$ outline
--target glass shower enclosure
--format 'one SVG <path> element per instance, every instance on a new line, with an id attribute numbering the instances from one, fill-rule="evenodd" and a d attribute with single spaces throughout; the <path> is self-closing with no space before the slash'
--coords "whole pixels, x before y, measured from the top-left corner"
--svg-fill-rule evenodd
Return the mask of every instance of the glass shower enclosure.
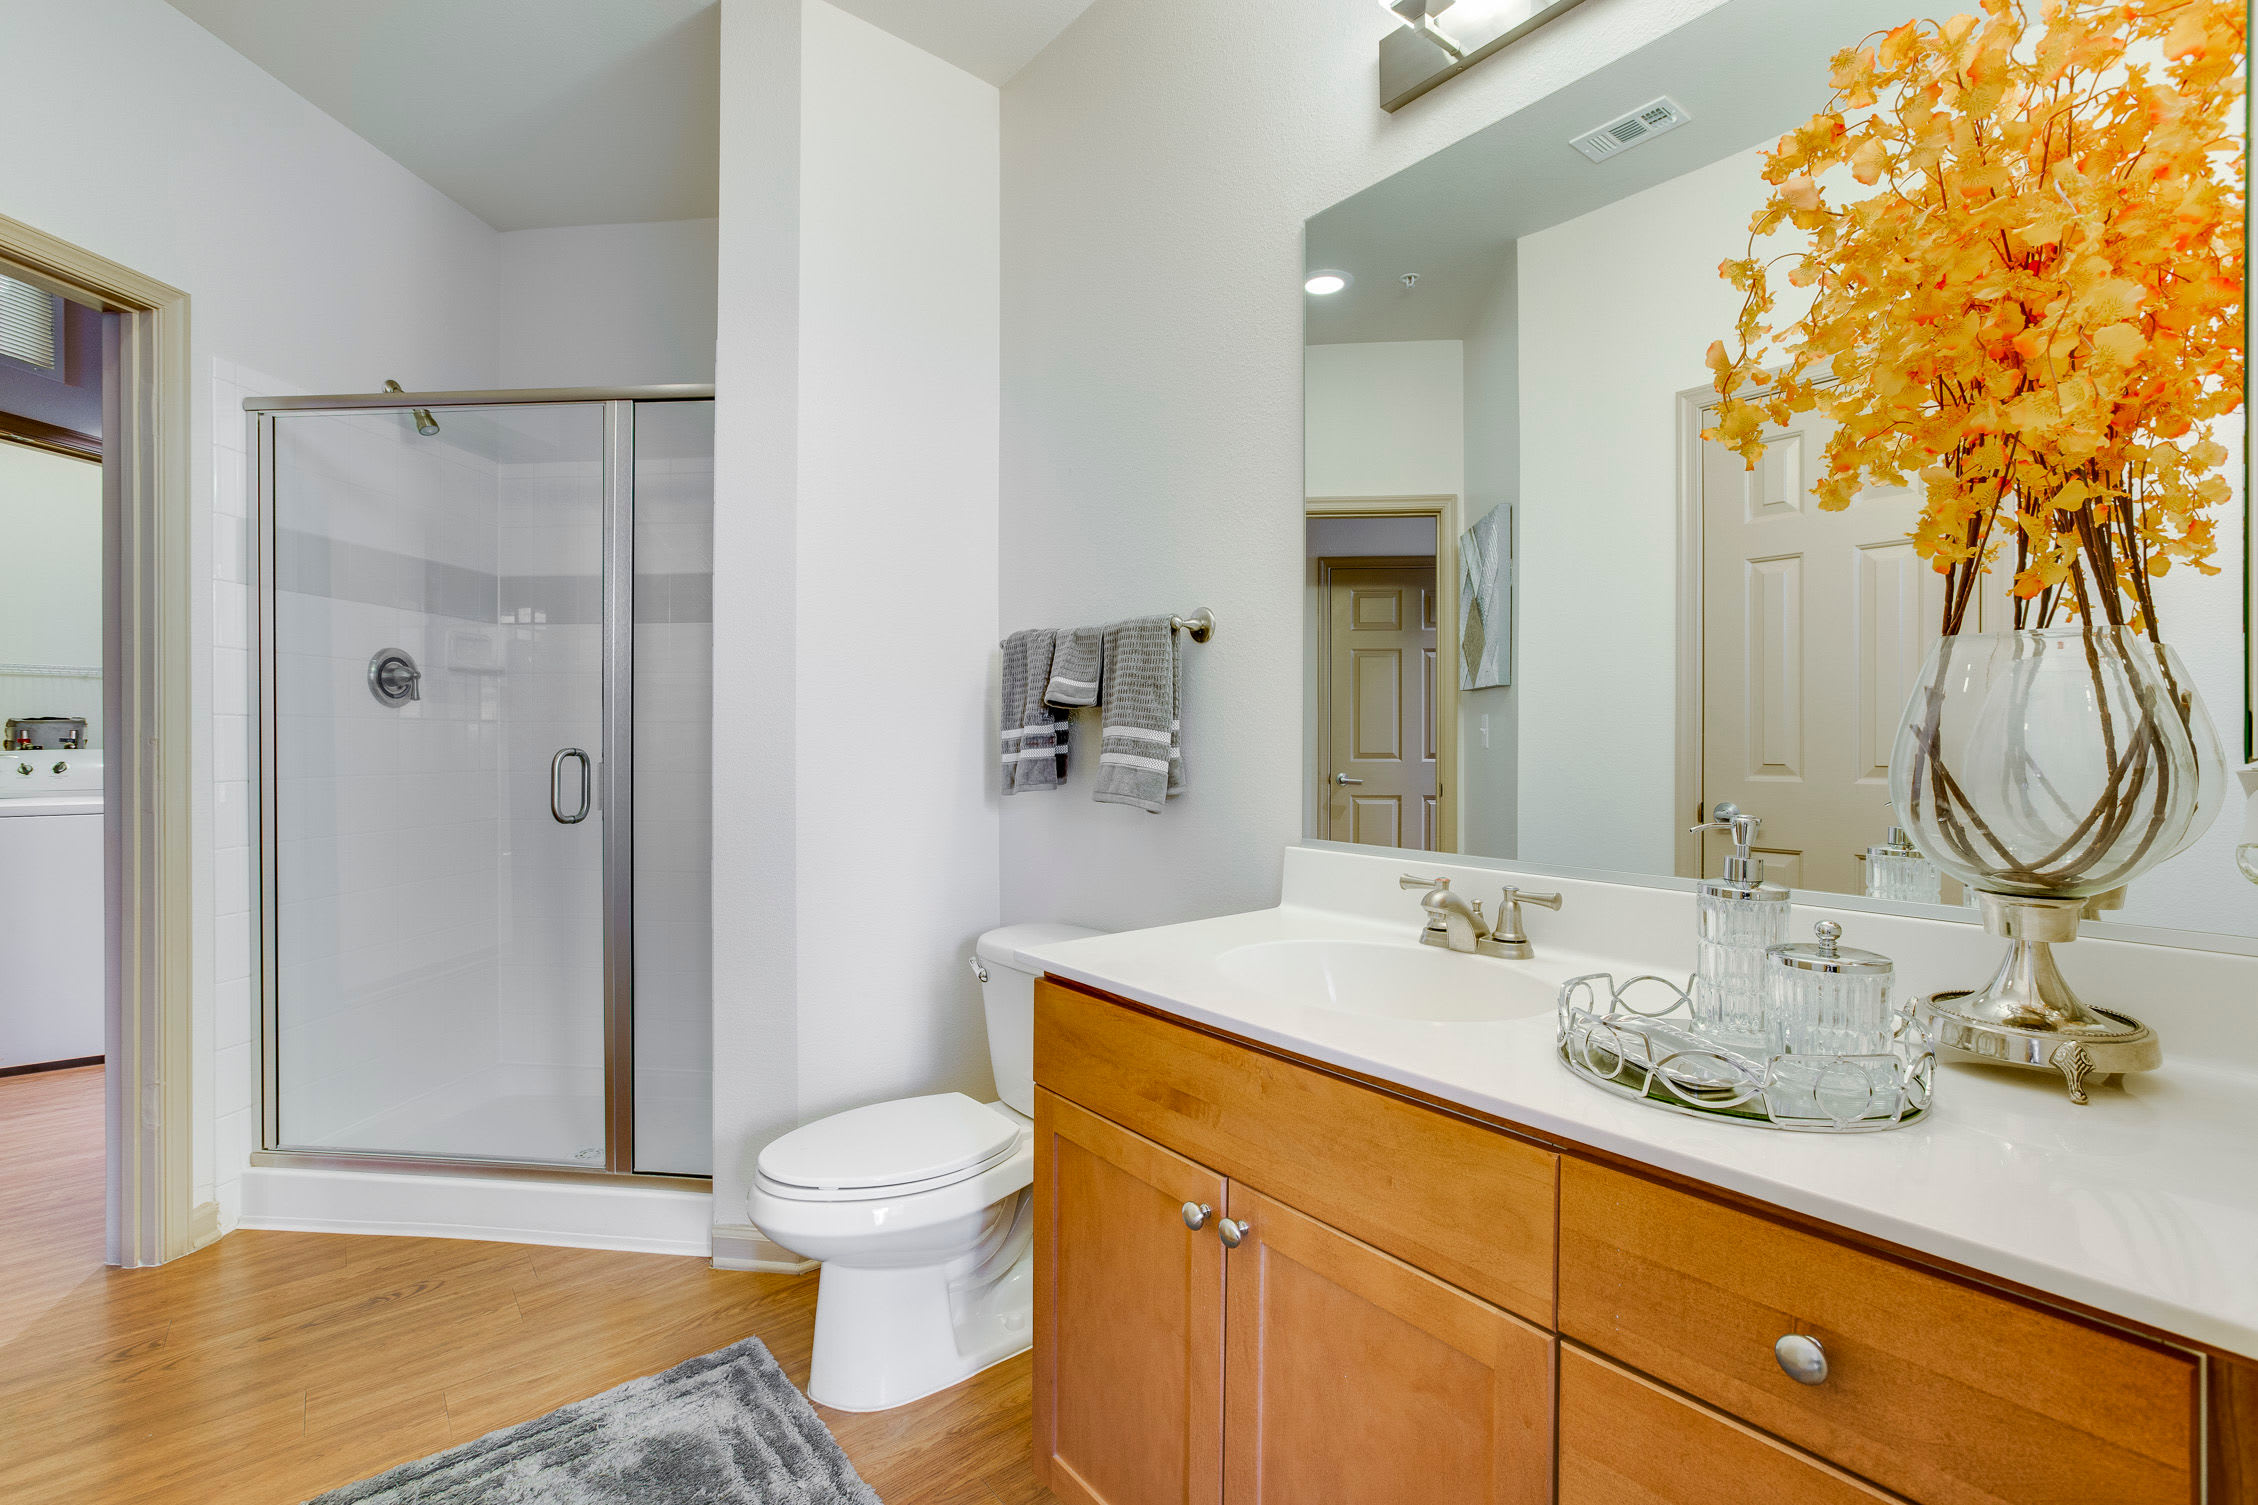
<path id="1" fill-rule="evenodd" d="M 710 1175 L 710 740 L 713 403 L 709 386 L 255 399 L 259 819 L 264 1157 L 361 1163 L 699 1177 Z"/>

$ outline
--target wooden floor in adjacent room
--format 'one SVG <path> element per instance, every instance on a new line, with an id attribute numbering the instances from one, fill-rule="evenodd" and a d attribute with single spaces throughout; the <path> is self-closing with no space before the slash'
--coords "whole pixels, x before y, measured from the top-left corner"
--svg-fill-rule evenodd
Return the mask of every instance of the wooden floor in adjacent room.
<path id="1" fill-rule="evenodd" d="M 122 1501 L 285 1505 L 756 1334 L 804 1385 L 812 1337 L 815 1278 L 718 1272 L 699 1259 L 443 1240 L 241 1231 L 171 1265 L 136 1272 L 105 1269 L 102 1260 L 101 1068 L 0 1078 L 0 1499 L 12 1505 Z M 889 1505 L 1050 1505 L 1029 1463 L 1031 1365 L 1024 1355 L 930 1400 L 874 1415 L 821 1412 L 862 1475 Z"/>

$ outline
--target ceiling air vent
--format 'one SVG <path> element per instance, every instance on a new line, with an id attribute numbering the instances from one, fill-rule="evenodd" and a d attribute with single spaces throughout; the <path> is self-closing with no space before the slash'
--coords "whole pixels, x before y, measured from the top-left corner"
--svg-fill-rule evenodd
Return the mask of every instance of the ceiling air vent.
<path id="1" fill-rule="evenodd" d="M 1673 99 L 1666 96 L 1648 103 L 1572 140 L 1572 146 L 1591 161 L 1602 161 L 1687 122 L 1691 115 Z"/>
<path id="2" fill-rule="evenodd" d="M 0 354 L 47 370 L 56 366 L 56 316 L 60 301 L 41 289 L 0 274 Z"/>

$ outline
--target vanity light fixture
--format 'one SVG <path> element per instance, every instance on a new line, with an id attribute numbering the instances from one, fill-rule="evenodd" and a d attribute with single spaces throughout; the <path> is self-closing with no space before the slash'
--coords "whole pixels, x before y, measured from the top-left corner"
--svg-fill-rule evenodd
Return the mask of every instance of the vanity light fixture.
<path id="1" fill-rule="evenodd" d="M 1393 111 L 1576 6 L 1583 0 L 1381 0 L 1382 6 L 1402 24 L 1382 38 L 1379 45 L 1379 89 L 1381 109 Z M 1450 28 L 1446 33 L 1436 19 L 1448 11 Z"/>
<path id="2" fill-rule="evenodd" d="M 1305 293 L 1316 296 L 1329 296 L 1337 294 L 1347 288 L 1353 279 L 1345 271 L 1321 270 L 1311 274 L 1305 282 Z"/>

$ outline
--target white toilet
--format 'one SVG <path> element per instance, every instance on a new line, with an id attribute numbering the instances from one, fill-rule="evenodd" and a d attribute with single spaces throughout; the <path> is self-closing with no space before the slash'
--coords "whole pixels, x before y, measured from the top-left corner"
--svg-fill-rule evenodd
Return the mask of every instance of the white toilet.
<path id="1" fill-rule="evenodd" d="M 884 1410 L 936 1392 L 1029 1347 L 1032 1339 L 1033 983 L 1041 968 L 1019 956 L 1022 948 L 1100 934 L 1084 927 L 1035 923 L 994 929 L 978 938 L 974 967 L 981 977 L 994 1077 L 1002 1102 L 983 1105 L 957 1092 L 895 1100 L 846 1111 L 803 1126 L 770 1143 L 759 1154 L 749 1208 L 752 1222 L 777 1245 L 822 1264 L 809 1395 L 824 1405 L 851 1411 Z"/>

